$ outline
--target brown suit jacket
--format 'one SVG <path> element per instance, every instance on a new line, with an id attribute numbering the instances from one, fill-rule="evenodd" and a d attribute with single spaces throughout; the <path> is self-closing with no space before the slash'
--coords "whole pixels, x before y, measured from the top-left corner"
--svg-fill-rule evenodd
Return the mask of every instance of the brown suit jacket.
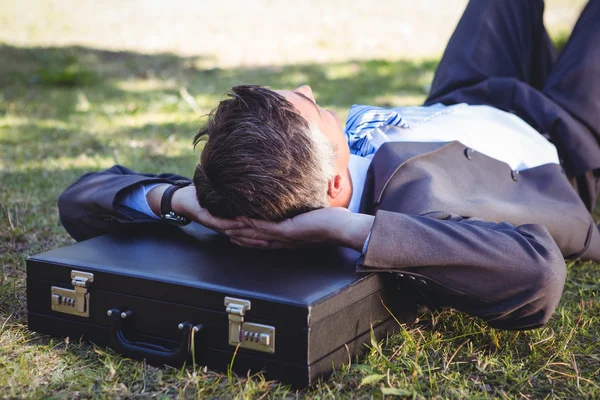
<path id="1" fill-rule="evenodd" d="M 543 325 L 553 312 L 561 296 L 566 272 L 564 257 L 581 257 L 600 261 L 600 235 L 587 210 L 558 165 L 544 165 L 515 175 L 506 164 L 472 151 L 458 142 L 444 143 L 387 143 L 379 149 L 370 166 L 361 204 L 361 212 L 376 215 L 367 251 L 359 261 L 359 271 L 392 271 L 405 282 L 400 288 L 410 288 L 420 297 L 419 302 L 431 307 L 453 307 L 486 320 L 491 326 L 507 329 L 526 329 Z M 139 174 L 119 165 L 108 170 L 84 175 L 59 197 L 59 214 L 64 227 L 77 241 L 111 232 L 177 229 L 119 205 L 119 198 L 137 183 L 166 182 L 183 179 L 179 176 Z"/>
<path id="2" fill-rule="evenodd" d="M 459 142 L 441 143 L 386 143 L 379 149 L 371 163 L 360 211 L 376 215 L 369 244 L 360 266 L 361 270 L 395 271 L 418 288 L 423 301 L 434 306 L 450 306 L 485 319 L 491 326 L 515 329 L 539 326 L 547 321 L 560 299 L 565 276 L 564 258 L 580 258 L 600 261 L 600 234 L 584 204 L 570 185 L 560 166 L 549 164 L 517 173 L 513 172 L 508 165 L 467 148 Z"/>

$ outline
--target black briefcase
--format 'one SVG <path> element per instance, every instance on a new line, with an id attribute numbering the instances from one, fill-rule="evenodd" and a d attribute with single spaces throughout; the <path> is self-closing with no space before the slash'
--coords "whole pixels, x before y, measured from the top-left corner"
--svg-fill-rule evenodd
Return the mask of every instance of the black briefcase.
<path id="1" fill-rule="evenodd" d="M 176 366 L 190 361 L 193 351 L 196 363 L 221 371 L 230 367 L 239 374 L 263 371 L 268 379 L 277 379 L 297 387 L 310 385 L 364 351 L 372 333 L 378 339 L 399 326 L 388 309 L 396 310 L 395 281 L 392 274 L 359 274 L 354 271 L 359 253 L 344 248 L 331 248 L 268 252 L 238 248 L 219 235 L 207 230 L 198 240 L 184 235 L 151 235 L 140 237 L 106 235 L 29 257 L 27 263 L 28 324 L 31 330 L 55 336 L 82 338 L 101 345 L 106 345 L 127 356 Z M 408 315 L 400 311 L 396 318 L 406 319 Z"/>

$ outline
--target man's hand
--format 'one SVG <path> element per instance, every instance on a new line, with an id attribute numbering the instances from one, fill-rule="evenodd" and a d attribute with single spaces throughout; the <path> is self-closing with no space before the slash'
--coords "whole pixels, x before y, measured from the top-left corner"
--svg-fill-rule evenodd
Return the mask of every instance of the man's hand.
<path id="1" fill-rule="evenodd" d="M 339 207 L 333 207 L 313 211 L 279 222 L 273 222 L 250 219 L 241 216 L 237 220 L 245 223 L 245 228 L 230 229 L 225 232 L 231 238 L 231 242 L 240 246 L 267 249 L 294 248 L 315 245 L 339 245 L 352 248 L 361 251 L 373 224 L 374 217 L 366 214 L 351 214 L 347 209 Z"/>
<path id="2" fill-rule="evenodd" d="M 218 218 L 213 216 L 205 209 L 200 206 L 197 199 L 195 187 L 192 185 L 176 190 L 172 196 L 171 205 L 174 212 L 217 232 L 223 233 L 227 230 L 234 229 L 238 229 L 246 225 L 240 221 Z M 151 209 L 156 215 L 160 215 L 160 203 L 164 192 L 169 185 L 165 184 L 154 188 L 145 196 Z"/>

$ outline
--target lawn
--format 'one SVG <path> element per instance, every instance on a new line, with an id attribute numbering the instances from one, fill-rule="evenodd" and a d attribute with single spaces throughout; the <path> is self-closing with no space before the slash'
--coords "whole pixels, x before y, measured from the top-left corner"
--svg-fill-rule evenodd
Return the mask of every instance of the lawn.
<path id="1" fill-rule="evenodd" d="M 66 187 L 84 172 L 106 168 L 118 163 L 142 172 L 172 172 L 190 176 L 200 154 L 192 152 L 191 141 L 203 118 L 233 83 L 258 83 L 282 89 L 310 83 L 320 104 L 337 111 L 342 118 L 353 103 L 387 106 L 417 104 L 425 98 L 439 55 L 410 58 L 379 58 L 368 60 L 358 57 L 336 61 L 275 63 L 267 65 L 229 66 L 206 57 L 173 52 L 110 51 L 91 46 L 6 44 L 0 44 L 0 239 L 0 398 L 176 397 L 267 398 L 293 397 L 328 398 L 348 397 L 379 398 L 389 394 L 413 398 L 600 398 L 600 264 L 577 262 L 569 264 L 564 294 L 558 309 L 546 327 L 528 332 L 505 332 L 488 328 L 481 321 L 451 311 L 422 315 L 414 325 L 402 325 L 398 333 L 367 347 L 366 355 L 314 387 L 298 393 L 281 383 L 266 381 L 259 375 L 241 376 L 214 373 L 199 365 L 183 369 L 159 368 L 118 356 L 109 349 L 78 342 L 78 338 L 54 339 L 27 331 L 25 292 L 25 257 L 74 242 L 59 225 L 55 200 Z M 557 41 L 564 41 L 564 36 L 554 35 Z"/>

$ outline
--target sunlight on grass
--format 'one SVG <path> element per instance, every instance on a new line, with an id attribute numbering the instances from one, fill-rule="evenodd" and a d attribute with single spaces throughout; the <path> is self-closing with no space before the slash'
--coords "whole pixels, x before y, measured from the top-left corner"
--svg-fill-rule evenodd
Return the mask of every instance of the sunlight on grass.
<path id="1" fill-rule="evenodd" d="M 307 81 L 309 81 L 309 77 L 307 73 L 299 71 L 293 71 L 293 72 L 289 74 L 287 78 L 289 87 L 273 87 L 273 89 L 279 90 L 293 88 L 306 84 Z"/>
<path id="2" fill-rule="evenodd" d="M 134 115 L 124 114 L 115 116 L 98 122 L 98 126 L 103 134 L 109 135 L 122 134 L 124 130 L 129 129 L 134 132 L 138 130 L 145 130 L 146 133 L 161 132 L 160 126 L 168 125 L 175 129 L 186 129 L 191 125 L 195 125 L 200 126 L 204 120 L 193 112 L 185 113 L 155 113 L 146 111 L 137 113 Z M 193 135 L 197 129 L 195 129 L 188 134 Z M 165 133 L 170 133 L 166 130 Z"/>
<path id="3" fill-rule="evenodd" d="M 20 126 L 25 125 L 31 121 L 26 117 L 20 117 L 14 116 L 8 113 L 4 117 L 0 117 L 0 128 L 16 127 Z M 8 135 L 6 134 L 6 130 L 0 131 L 0 139 L 8 139 Z M 59 123 L 56 120 L 55 123 Z"/>
<path id="4" fill-rule="evenodd" d="M 346 79 L 354 77 L 358 74 L 360 68 L 358 64 L 354 63 L 344 63 L 342 64 L 333 65 L 326 69 L 325 73 L 328 79 L 334 80 L 341 79 Z"/>
<path id="5" fill-rule="evenodd" d="M 103 156 L 95 155 L 91 157 L 85 154 L 83 154 L 76 157 L 69 157 L 47 158 L 40 160 L 30 160 L 22 162 L 17 170 L 23 172 L 44 170 L 48 172 L 75 169 L 98 170 L 108 168 L 115 164 L 115 159 L 108 156 Z"/>
<path id="6" fill-rule="evenodd" d="M 23 133 L 32 122 L 32 119 L 25 117 L 19 117 L 8 115 L 5 117 L 0 119 L 0 139 L 8 141 L 16 144 L 22 137 Z M 41 129 L 57 131 L 68 129 L 69 125 L 67 122 L 51 118 L 47 118 L 45 119 L 35 119 L 35 125 Z"/>
<path id="7" fill-rule="evenodd" d="M 413 106 L 422 104 L 426 98 L 425 94 L 421 95 L 405 94 L 407 95 L 399 94 L 394 95 L 384 95 L 375 97 L 375 102 L 384 106 L 394 107 L 401 106 Z"/>
<path id="8" fill-rule="evenodd" d="M 173 79 L 169 79 L 165 80 L 153 78 L 151 79 L 139 79 L 119 80 L 114 83 L 115 87 L 120 90 L 132 93 L 138 93 L 178 89 L 176 81 Z"/>

